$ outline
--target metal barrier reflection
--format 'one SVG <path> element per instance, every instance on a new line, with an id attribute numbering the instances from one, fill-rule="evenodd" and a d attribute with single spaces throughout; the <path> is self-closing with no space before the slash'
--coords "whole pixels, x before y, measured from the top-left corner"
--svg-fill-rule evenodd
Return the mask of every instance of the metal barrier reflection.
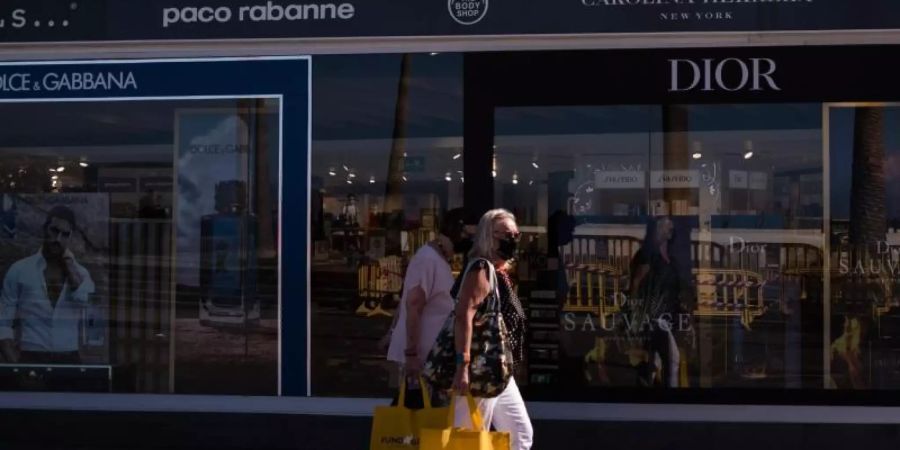
<path id="1" fill-rule="evenodd" d="M 694 269 L 693 274 L 695 283 L 697 287 L 697 306 L 694 315 L 709 317 L 739 317 L 742 325 L 749 329 L 754 319 L 764 314 L 766 310 L 766 306 L 763 293 L 766 282 L 762 275 L 754 271 L 735 269 Z"/>
<path id="2" fill-rule="evenodd" d="M 362 302 L 356 310 L 356 314 L 370 316 L 379 315 L 392 316 L 391 312 L 383 308 L 383 299 L 387 296 L 398 296 L 401 294 L 404 268 L 402 258 L 398 256 L 388 256 L 378 259 L 360 263 L 358 270 L 358 295 Z"/>

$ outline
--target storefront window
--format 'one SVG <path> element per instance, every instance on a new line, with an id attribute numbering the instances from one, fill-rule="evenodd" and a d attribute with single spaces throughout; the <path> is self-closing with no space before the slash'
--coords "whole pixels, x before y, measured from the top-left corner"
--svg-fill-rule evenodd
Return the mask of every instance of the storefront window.
<path id="1" fill-rule="evenodd" d="M 520 297 L 528 298 L 530 351 L 522 383 L 555 391 L 581 387 L 760 388 L 821 387 L 823 233 L 821 110 L 818 105 L 526 107 L 496 109 L 495 206 L 510 209 L 518 216 L 526 241 L 517 263 Z"/>
<path id="2" fill-rule="evenodd" d="M 209 100 L 101 101 L 2 103 L 0 114 L 5 125 L 0 133 L 0 195 L 2 202 L 0 241 L 0 273 L 4 274 L 0 304 L 0 389 L 162 393 L 277 394 L 278 362 L 277 230 L 278 222 L 279 100 L 270 98 Z"/>
<path id="3" fill-rule="evenodd" d="M 821 103 L 699 103 L 583 104 L 575 88 L 552 86 L 535 95 L 526 81 L 485 81 L 473 71 L 497 55 L 419 54 L 320 57 L 315 65 L 312 167 L 311 367 L 313 396 L 385 396 L 396 386 L 396 366 L 386 360 L 385 336 L 394 319 L 409 257 L 435 233 L 441 216 L 454 207 L 468 208 L 469 223 L 490 206 L 512 210 L 523 233 L 512 275 L 528 315 L 527 354 L 516 378 L 528 400 L 710 400 L 721 394 L 731 401 L 746 401 L 750 391 L 776 402 L 784 391 L 795 398 L 818 398 L 821 390 L 890 389 L 897 386 L 896 304 L 894 263 L 900 256 L 900 244 L 891 239 L 900 218 L 895 216 L 893 159 L 900 106 L 826 106 Z"/>
<path id="4" fill-rule="evenodd" d="M 900 107 L 893 105 L 832 106 L 828 110 L 830 137 L 830 229 L 831 261 L 828 291 L 831 300 L 826 313 L 829 320 L 827 386 L 836 389 L 896 389 L 900 384 L 900 344 L 898 340 L 898 283 L 900 248 L 898 229 L 900 225 L 900 188 L 898 182 L 900 131 Z"/>
<path id="5" fill-rule="evenodd" d="M 312 174 L 311 354 L 312 395 L 387 396 L 396 384 L 395 367 L 385 359 L 384 337 L 393 320 L 400 297 L 405 266 L 413 253 L 434 236 L 441 218 L 448 209 L 463 207 L 462 102 L 462 55 L 443 54 L 335 56 L 317 58 L 314 67 Z"/>

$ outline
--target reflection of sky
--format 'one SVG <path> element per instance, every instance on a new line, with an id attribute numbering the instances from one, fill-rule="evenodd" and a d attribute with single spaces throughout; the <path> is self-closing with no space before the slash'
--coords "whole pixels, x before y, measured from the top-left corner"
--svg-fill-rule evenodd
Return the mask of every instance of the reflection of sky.
<path id="1" fill-rule="evenodd" d="M 392 136 L 401 65 L 401 54 L 388 55 L 349 55 L 316 57 L 313 67 L 313 135 L 315 140 L 388 138 Z M 457 136 L 462 134 L 462 54 L 440 54 L 435 56 L 417 54 L 412 55 L 409 68 L 410 78 L 408 97 L 408 137 Z"/>
<path id="2" fill-rule="evenodd" d="M 832 108 L 830 116 L 830 127 L 831 193 L 831 203 L 832 219 L 849 219 L 851 191 L 852 182 L 854 113 L 852 108 Z M 884 123 L 884 134 L 886 157 L 885 172 L 886 170 L 887 216 L 890 219 L 900 217 L 900 107 L 886 108 Z"/>
<path id="3" fill-rule="evenodd" d="M 179 195 L 177 215 L 177 244 L 179 268 L 178 273 L 178 283 L 197 286 L 199 281 L 200 237 L 202 216 L 216 213 L 215 206 L 215 187 L 217 183 L 230 180 L 246 180 L 246 175 L 241 173 L 241 168 L 245 163 L 246 154 L 222 153 L 194 153 L 187 150 L 192 145 L 224 145 L 247 144 L 240 136 L 247 136 L 247 126 L 237 115 L 228 113 L 211 114 L 187 114 L 179 117 L 180 138 L 177 165 Z"/>

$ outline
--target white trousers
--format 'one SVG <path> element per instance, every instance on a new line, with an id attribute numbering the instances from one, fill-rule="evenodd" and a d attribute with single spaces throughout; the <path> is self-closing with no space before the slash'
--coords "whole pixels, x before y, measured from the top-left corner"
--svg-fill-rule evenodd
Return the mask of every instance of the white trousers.
<path id="1" fill-rule="evenodd" d="M 492 424 L 497 431 L 509 432 L 511 440 L 511 450 L 530 450 L 533 440 L 533 428 L 523 399 L 513 377 L 511 377 L 508 386 L 500 395 L 494 398 L 475 398 L 486 428 Z M 463 397 L 457 397 L 455 404 L 455 426 L 460 427 L 472 428 L 467 400 Z"/>

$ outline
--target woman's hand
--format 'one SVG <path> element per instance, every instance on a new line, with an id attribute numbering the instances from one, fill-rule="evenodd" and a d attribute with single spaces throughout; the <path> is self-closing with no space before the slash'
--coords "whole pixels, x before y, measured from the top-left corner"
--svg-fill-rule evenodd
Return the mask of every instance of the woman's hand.
<path id="1" fill-rule="evenodd" d="M 417 379 L 420 375 L 423 368 L 423 364 L 421 360 L 415 355 L 406 355 L 406 361 L 404 367 L 405 374 L 408 378 L 413 379 Z"/>
<path id="2" fill-rule="evenodd" d="M 456 371 L 452 387 L 454 391 L 459 394 L 463 394 L 468 393 L 469 389 L 469 374 L 468 365 L 458 365 Z"/>

